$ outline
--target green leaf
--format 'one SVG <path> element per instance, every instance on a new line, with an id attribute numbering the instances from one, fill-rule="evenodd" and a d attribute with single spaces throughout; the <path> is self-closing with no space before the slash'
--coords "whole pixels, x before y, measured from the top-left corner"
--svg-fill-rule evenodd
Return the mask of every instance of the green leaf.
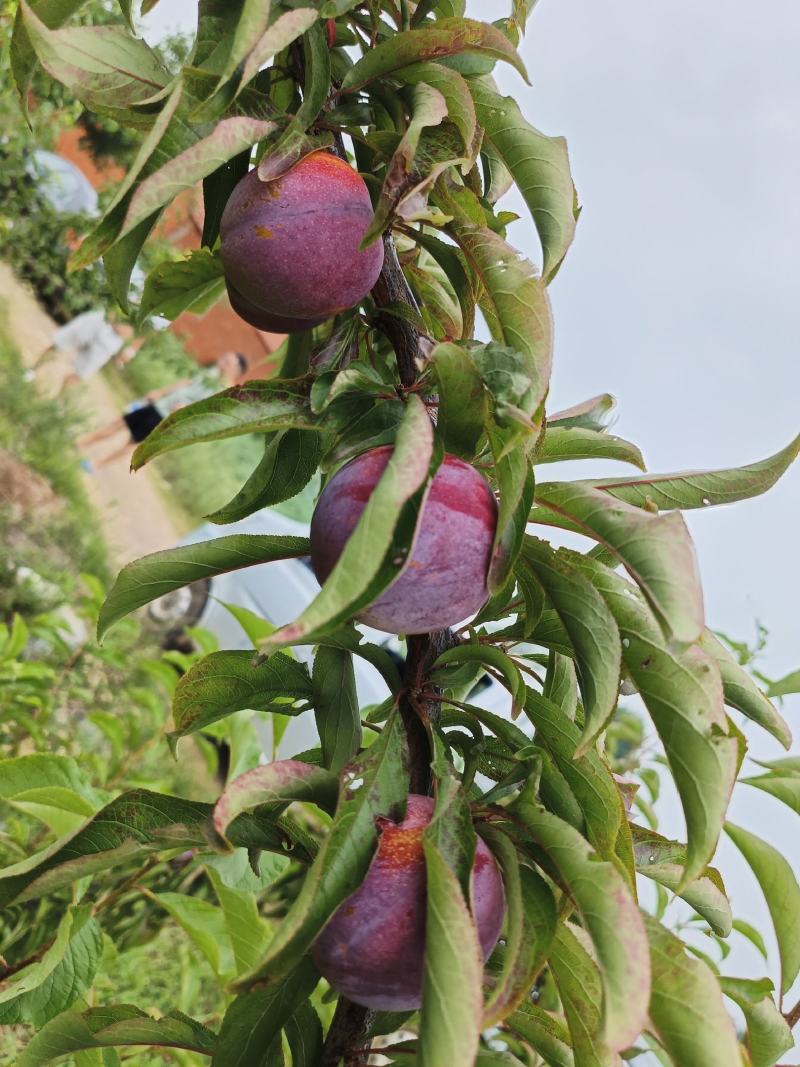
<path id="1" fill-rule="evenodd" d="M 58 1058 L 80 1050 L 139 1045 L 186 1049 L 205 1055 L 212 1055 L 216 1034 L 181 1012 L 173 1012 L 156 1019 L 132 1005 L 107 1005 L 82 1012 L 66 1012 L 45 1025 L 33 1038 L 17 1060 L 17 1067 L 40 1067 Z"/>
<path id="2" fill-rule="evenodd" d="M 769 794 L 781 801 L 797 814 L 800 814 L 800 777 L 782 777 L 776 774 L 768 774 L 761 776 L 741 779 L 742 784 L 748 784 Z"/>
<path id="3" fill-rule="evenodd" d="M 336 774 L 326 769 L 296 760 L 280 760 L 253 768 L 227 784 L 214 809 L 214 824 L 217 831 L 222 837 L 226 834 L 231 823 L 243 812 L 269 804 L 271 814 L 276 814 L 293 801 L 301 801 L 313 803 L 331 813 L 336 807 L 339 791 L 339 780 Z"/>
<path id="4" fill-rule="evenodd" d="M 258 465 L 238 493 L 224 507 L 206 517 L 216 524 L 225 524 L 238 521 L 262 509 L 290 499 L 302 491 L 316 473 L 322 453 L 322 438 L 317 432 L 297 429 L 287 429 L 267 437 L 264 455 Z"/>
<path id="5" fill-rule="evenodd" d="M 650 1018 L 657 1037 L 676 1065 L 683 1067 L 733 1067 L 742 1063 L 742 1057 L 732 1022 L 724 1007 L 718 981 L 705 963 L 688 955 L 682 942 L 646 913 L 644 919 L 650 945 L 653 984 L 650 1005 Z"/>
<path id="6" fill-rule="evenodd" d="M 168 260 L 159 264 L 148 273 L 139 312 L 141 319 L 151 315 L 162 315 L 171 319 L 176 318 L 185 310 L 202 316 L 226 290 L 220 257 L 203 248 L 188 252 L 180 260 Z"/>
<path id="7" fill-rule="evenodd" d="M 420 61 L 465 53 L 484 55 L 508 62 L 527 80 L 524 64 L 509 40 L 492 25 L 465 18 L 446 18 L 438 20 L 434 26 L 411 30 L 396 34 L 372 48 L 350 68 L 342 82 L 343 92 L 353 92 L 369 82 Z"/>
<path id="8" fill-rule="evenodd" d="M 536 729 L 536 742 L 549 752 L 579 804 L 587 823 L 589 839 L 604 859 L 610 859 L 615 854 L 617 838 L 622 822 L 623 808 L 619 792 L 610 770 L 594 748 L 586 751 L 583 756 L 576 758 L 575 753 L 581 734 L 580 728 L 568 718 L 560 708 L 528 687 L 525 705 L 526 714 Z"/>
<path id="9" fill-rule="evenodd" d="M 258 176 L 263 181 L 270 181 L 279 177 L 306 155 L 333 142 L 330 134 L 324 134 L 320 137 L 306 135 L 306 130 L 315 122 L 329 95 L 331 82 L 331 67 L 330 54 L 325 33 L 320 23 L 316 22 L 303 37 L 303 61 L 305 76 L 302 102 L 282 134 L 265 152 L 258 165 Z"/>
<path id="10" fill-rule="evenodd" d="M 530 1045 L 545 1061 L 548 1067 L 574 1067 L 575 1062 L 570 1042 L 570 1034 L 560 1019 L 554 1016 L 535 1004 L 529 1002 L 524 1004 L 506 1021 L 506 1025 Z"/>
<path id="11" fill-rule="evenodd" d="M 309 641 L 324 629 L 343 621 L 371 602 L 401 574 L 409 559 L 423 498 L 433 474 L 432 465 L 438 466 L 440 455 L 434 452 L 433 431 L 425 406 L 417 396 L 412 395 L 407 403 L 392 455 L 337 563 L 317 596 L 294 622 L 282 628 L 262 643 L 262 651 L 271 651 L 283 645 Z"/>
<path id="12" fill-rule="evenodd" d="M 781 994 L 787 994 L 800 972 L 800 940 L 795 934 L 800 925 L 800 885 L 794 872 L 782 853 L 758 837 L 739 827 L 726 822 L 725 831 L 742 854 L 755 875 L 766 900 L 777 939 L 781 965 Z"/>
<path id="13" fill-rule="evenodd" d="M 427 878 L 425 957 L 420 1034 L 420 1063 L 432 1067 L 442 1064 L 468 1064 L 473 1062 L 477 1054 L 481 1031 L 482 987 L 483 972 L 482 957 L 477 931 L 456 875 L 433 840 L 425 833 L 423 839 Z"/>
<path id="14" fill-rule="evenodd" d="M 324 1042 L 322 1025 L 316 1011 L 310 1002 L 300 1005 L 285 1025 L 284 1030 L 291 1054 L 292 1067 L 315 1067 L 322 1062 L 322 1058 Z"/>
<path id="15" fill-rule="evenodd" d="M 446 451 L 469 461 L 473 459 L 484 431 L 484 426 L 488 412 L 488 400 L 481 377 L 468 350 L 453 343 L 443 343 L 436 346 L 430 357 L 437 378 L 439 400 L 437 430 L 441 437 Z"/>
<path id="16" fill-rule="evenodd" d="M 68 908 L 58 927 L 55 938 L 41 958 L 18 971 L 5 981 L 0 992 L 0 1026 L 28 1024 L 41 1028 L 50 1020 L 67 1009 L 91 987 L 102 955 L 103 943 L 102 931 L 87 906 Z"/>
<path id="17" fill-rule="evenodd" d="M 270 134 L 276 129 L 275 123 L 245 116 L 232 116 L 217 123 L 212 132 L 181 152 L 143 180 L 134 191 L 127 208 L 117 240 L 123 237 L 171 201 L 182 191 L 191 188 L 203 178 L 211 174 L 225 163 Z"/>
<path id="18" fill-rule="evenodd" d="M 500 95 L 491 79 L 472 79 L 469 84 L 480 124 L 486 130 L 486 136 L 512 175 L 530 211 L 537 229 L 543 250 L 543 276 L 548 281 L 558 269 L 574 237 L 576 221 L 575 202 L 576 197 L 564 138 L 546 136 L 529 124 L 513 98 Z"/>
<path id="19" fill-rule="evenodd" d="M 547 417 L 547 426 L 554 427 L 585 429 L 603 432 L 607 429 L 617 402 L 613 395 L 606 393 L 598 395 L 571 407 L 552 414 Z"/>
<path id="20" fill-rule="evenodd" d="M 768 961 L 768 953 L 764 939 L 760 932 L 754 926 L 742 919 L 734 919 L 732 925 L 734 929 L 748 940 L 754 946 L 765 961 Z"/>
<path id="21" fill-rule="evenodd" d="M 0 760 L 0 799 L 21 807 L 31 803 L 41 806 L 55 808 L 61 811 L 86 816 L 92 815 L 102 803 L 85 777 L 78 764 L 72 757 L 60 755 L 37 753 Z"/>
<path id="22" fill-rule="evenodd" d="M 279 982 L 248 992 L 242 993 L 232 1001 L 224 1017 L 211 1067 L 254 1067 L 263 1063 L 263 1055 L 297 1008 L 307 1000 L 319 981 L 319 975 L 311 960 L 307 958 Z"/>
<path id="23" fill-rule="evenodd" d="M 482 1025 L 484 1029 L 497 1024 L 527 1000 L 534 981 L 545 963 L 555 934 L 557 917 L 553 895 L 547 884 L 531 869 L 521 866 L 516 849 L 506 836 L 482 826 L 480 832 L 490 846 L 501 866 L 506 899 L 506 931 L 503 967 L 484 1006 Z"/>
<path id="24" fill-rule="evenodd" d="M 180 679 L 173 694 L 172 711 L 176 730 L 171 736 L 177 738 L 188 735 L 240 710 L 270 711 L 293 716 L 309 706 L 312 696 L 311 680 L 306 666 L 284 654 L 277 654 L 267 661 L 255 665 L 252 651 L 216 651 L 197 662 Z"/>
<path id="25" fill-rule="evenodd" d="M 642 470 L 646 469 L 643 457 L 638 448 L 630 442 L 603 431 L 579 427 L 568 427 L 557 424 L 553 425 L 548 422 L 546 432 L 537 450 L 536 457 L 536 464 L 584 459 L 612 459 L 631 464 Z"/>
<path id="26" fill-rule="evenodd" d="M 585 726 L 575 755 L 580 756 L 594 743 L 609 721 L 617 706 L 622 660 L 622 648 L 620 636 L 614 617 L 604 599 L 587 578 L 573 566 L 564 554 L 556 552 L 545 542 L 537 538 L 525 537 L 523 553 L 540 582 L 563 624 L 575 650 L 575 664 L 584 704 Z"/>
<path id="27" fill-rule="evenodd" d="M 530 521 L 559 526 L 579 532 L 595 540 L 620 560 L 644 594 L 668 638 L 687 644 L 696 641 L 703 631 L 703 601 L 694 548 L 686 525 L 679 513 L 653 515 L 619 501 L 614 502 L 597 489 L 580 483 L 553 482 L 539 485 Z"/>
<path id="28" fill-rule="evenodd" d="M 162 421 L 137 448 L 132 458 L 132 469 L 138 469 L 154 457 L 192 444 L 224 439 L 254 433 L 293 428 L 312 429 L 314 424 L 305 398 L 287 389 L 285 382 L 251 380 L 246 383 L 222 391 L 209 398 L 187 405 L 173 412 Z"/>
<path id="29" fill-rule="evenodd" d="M 479 643 L 462 643 L 443 652 L 434 663 L 433 669 L 454 665 L 473 664 L 482 664 L 494 668 L 501 676 L 512 697 L 512 718 L 517 716 L 525 695 L 525 686 L 519 669 L 509 655 L 499 648 Z"/>
<path id="30" fill-rule="evenodd" d="M 175 892 L 162 892 L 148 895 L 178 923 L 193 943 L 206 958 L 217 977 L 224 982 L 233 977 L 235 970 L 233 950 L 222 909 L 203 898 Z"/>
<path id="31" fill-rule="evenodd" d="M 644 702 L 663 743 L 685 814 L 688 841 L 684 885 L 699 877 L 714 854 L 739 765 L 739 740 L 724 712 L 721 682 L 716 662 L 698 646 L 673 651 L 667 646 L 654 615 L 633 585 L 598 562 L 572 552 L 569 558 L 584 570 L 607 601 L 622 635 L 624 664 Z"/>
<path id="32" fill-rule="evenodd" d="M 723 469 L 715 471 L 693 471 L 659 475 L 655 474 L 633 479 L 604 479 L 591 482 L 596 487 L 619 499 L 640 507 L 654 506 L 660 509 L 691 509 L 734 502 L 762 494 L 774 485 L 800 453 L 800 434 L 788 446 L 767 459 L 744 467 Z"/>
<path id="33" fill-rule="evenodd" d="M 232 946 L 237 976 L 255 965 L 268 944 L 271 933 L 266 923 L 259 914 L 255 891 L 244 891 L 226 884 L 218 869 L 209 865 L 206 869 L 220 904 L 224 918 L 226 932 Z M 240 858 L 247 865 L 247 858 L 243 849 L 224 859 Z"/>
<path id="34" fill-rule="evenodd" d="M 497 234 L 487 228 L 459 219 L 451 224 L 452 231 L 469 265 L 483 286 L 481 305 L 487 315 L 493 340 L 518 352 L 525 358 L 526 370 L 531 383 L 521 406 L 525 414 L 533 418 L 547 395 L 552 363 L 552 316 L 547 293 L 531 264 Z M 446 199 L 441 203 L 446 211 L 451 206 Z"/>
<path id="35" fill-rule="evenodd" d="M 635 863 L 637 872 L 674 891 L 680 886 L 686 861 L 686 845 L 669 840 L 651 830 L 635 825 L 631 825 L 634 844 Z M 721 876 L 715 868 L 709 867 L 698 878 L 687 885 L 681 891 L 680 896 L 706 920 L 717 935 L 724 938 L 728 937 L 734 924 L 730 906 Z"/>
<path id="36" fill-rule="evenodd" d="M 600 860 L 583 836 L 566 823 L 540 808 L 524 794 L 512 806 L 511 810 L 544 853 L 546 872 L 568 891 L 577 906 L 595 949 L 603 992 L 601 1040 L 613 1051 L 621 1051 L 633 1043 L 646 1023 L 649 994 L 649 961 L 646 935 L 636 902 L 614 863 Z"/>
<path id="37" fill-rule="evenodd" d="M 251 152 L 248 148 L 219 167 L 203 179 L 203 226 L 200 243 L 203 248 L 213 249 L 219 237 L 219 226 L 224 209 L 233 190 L 248 171 Z"/>
<path id="38" fill-rule="evenodd" d="M 392 215 L 413 184 L 411 174 L 423 128 L 439 125 L 447 116 L 447 103 L 443 95 L 436 89 L 424 82 L 413 86 L 409 92 L 410 100 L 410 120 L 387 166 L 386 173 L 373 218 L 361 242 L 361 248 L 365 248 L 379 238 L 387 226 Z"/>
<path id="39" fill-rule="evenodd" d="M 568 1025 L 576 1064 L 580 1067 L 617 1067 L 618 1059 L 603 1042 L 600 1036 L 601 1024 L 601 1000 L 602 992 L 599 971 L 587 949 L 582 942 L 580 929 L 564 923 L 559 928 L 549 962 Z"/>
<path id="40" fill-rule="evenodd" d="M 334 648 L 322 646 L 318 648 L 315 658 L 312 677 L 315 718 L 321 745 L 323 766 L 337 773 L 355 756 L 361 747 L 362 730 L 353 663 L 352 653 Z"/>
<path id="41" fill-rule="evenodd" d="M 37 57 L 26 29 L 22 11 L 18 6 L 14 20 L 9 52 L 10 68 L 19 99 L 20 107 L 27 122 L 28 119 L 28 98 L 32 80 L 38 64 Z M 50 30 L 57 29 L 67 21 L 71 15 L 81 7 L 85 0 L 31 0 L 29 6 Z"/>
<path id="42" fill-rule="evenodd" d="M 151 98 L 168 84 L 169 75 L 156 55 L 144 41 L 115 26 L 77 26 L 51 30 L 34 12 L 31 5 L 22 0 L 20 9 L 29 40 L 39 61 L 51 76 L 62 83 L 88 106 L 124 108 Z"/>
<path id="43" fill-rule="evenodd" d="M 475 139 L 477 123 L 474 103 L 466 80 L 457 72 L 435 62 L 420 62 L 402 68 L 396 72 L 395 76 L 400 82 L 411 85 L 425 84 L 437 90 L 446 101 L 448 118 L 460 132 L 465 152 L 470 153 Z"/>
<path id="44" fill-rule="evenodd" d="M 162 551 L 141 558 L 125 566 L 119 574 L 100 611 L 98 622 L 98 637 L 101 638 L 114 623 L 131 612 L 157 598 L 185 585 L 237 569 L 282 559 L 295 558 L 309 554 L 310 546 L 306 539 L 287 536 L 259 535 L 234 535 Z"/>
<path id="45" fill-rule="evenodd" d="M 433 258 L 445 273 L 458 299 L 462 317 L 461 337 L 469 337 L 473 331 L 474 323 L 476 296 L 464 257 L 459 249 L 422 230 L 407 231 L 406 236 L 410 237 Z"/>
<path id="46" fill-rule="evenodd" d="M 523 543 L 528 515 L 534 496 L 535 484 L 534 473 L 525 447 L 517 447 L 517 431 L 489 428 L 488 435 L 493 456 L 500 497 L 496 530 L 487 582 L 489 592 L 494 595 L 504 588 L 513 571 Z"/>
<path id="47" fill-rule="evenodd" d="M 784 1053 L 796 1047 L 790 1028 L 775 1003 L 772 995 L 773 985 L 770 979 L 752 980 L 722 976 L 719 980 L 723 993 L 736 1003 L 743 1012 L 747 1025 L 747 1046 L 753 1067 L 773 1067 Z"/>
<path id="48" fill-rule="evenodd" d="M 790 746 L 792 738 L 789 726 L 778 713 L 768 698 L 759 688 L 746 670 L 740 666 L 733 654 L 707 629 L 700 637 L 700 646 L 713 657 L 719 668 L 722 680 L 724 700 L 726 704 L 742 712 L 747 718 L 761 726 L 780 741 L 787 750 Z"/>
<path id="49" fill-rule="evenodd" d="M 247 988 L 267 978 L 274 981 L 288 974 L 305 954 L 322 927 L 339 904 L 356 889 L 363 879 L 372 856 L 377 836 L 375 816 L 398 814 L 405 798 L 407 786 L 405 737 L 396 711 L 383 728 L 379 737 L 347 770 L 333 823 L 312 866 L 261 962 L 237 982 L 238 988 Z"/>
<path id="50" fill-rule="evenodd" d="M 123 794 L 102 809 L 77 832 L 55 842 L 48 848 L 0 872 L 0 907 L 37 898 L 80 879 L 128 860 L 162 850 L 207 847 L 213 835 L 211 820 L 212 806 L 165 795 L 142 789 L 135 789 Z M 229 838 L 233 844 L 265 848 L 284 854 L 294 848 L 294 858 L 308 858 L 308 849 L 287 820 L 268 821 L 242 817 L 240 823 L 230 829 Z"/>
<path id="51" fill-rule="evenodd" d="M 303 34 L 307 33 L 317 20 L 318 14 L 310 6 L 282 12 L 253 45 L 244 62 L 238 87 L 239 91 L 253 79 L 261 68 Z M 229 74 L 233 75 L 235 64 L 231 67 L 230 59 L 220 79 L 221 83 Z M 253 8 L 258 11 L 258 0 L 254 0 Z"/>
<path id="52" fill-rule="evenodd" d="M 775 698 L 794 694 L 800 692 L 800 671 L 795 671 L 780 679 L 771 683 L 768 690 L 769 696 Z"/>

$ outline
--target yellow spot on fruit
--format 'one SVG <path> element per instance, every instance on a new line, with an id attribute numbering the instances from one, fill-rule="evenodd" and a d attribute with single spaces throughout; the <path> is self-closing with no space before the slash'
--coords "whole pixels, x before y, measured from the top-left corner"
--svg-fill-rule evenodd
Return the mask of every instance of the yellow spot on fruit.
<path id="1" fill-rule="evenodd" d="M 262 225 L 258 225 L 254 227 L 256 235 L 263 238 L 271 238 L 273 235 L 272 231 L 268 228 Z"/>

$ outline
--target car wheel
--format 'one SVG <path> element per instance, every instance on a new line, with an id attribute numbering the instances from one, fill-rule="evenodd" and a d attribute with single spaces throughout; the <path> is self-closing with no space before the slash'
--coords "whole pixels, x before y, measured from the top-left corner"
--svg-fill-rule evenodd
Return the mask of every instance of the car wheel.
<path id="1" fill-rule="evenodd" d="M 167 593 L 150 604 L 147 610 L 147 620 L 151 627 L 159 631 L 168 631 L 195 625 L 201 616 L 209 597 L 211 584 L 209 580 L 202 580 Z"/>

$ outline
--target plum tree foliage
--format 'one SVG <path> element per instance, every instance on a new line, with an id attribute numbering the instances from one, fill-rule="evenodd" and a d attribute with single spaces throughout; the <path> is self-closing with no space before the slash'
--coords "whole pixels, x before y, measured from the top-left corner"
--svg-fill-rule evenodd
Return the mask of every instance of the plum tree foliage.
<path id="1" fill-rule="evenodd" d="M 499 63 L 528 78 L 518 49 L 533 2 L 504 0 L 492 25 L 472 19 L 464 0 L 199 0 L 195 43 L 180 70 L 168 70 L 136 32 L 131 0 L 121 0 L 118 25 L 76 25 L 81 0 L 20 0 L 13 33 L 12 70 L 20 94 L 45 71 L 95 113 L 142 133 L 139 152 L 100 220 L 72 256 L 75 270 L 102 258 L 113 294 L 132 317 L 204 309 L 228 291 L 242 318 L 290 329 L 279 377 L 235 387 L 170 415 L 137 450 L 135 468 L 173 449 L 243 434 L 263 434 L 266 460 L 218 517 L 224 523 L 298 494 L 321 468 L 338 519 L 318 520 L 314 560 L 325 583 L 299 618 L 276 631 L 249 623 L 259 653 L 212 652 L 191 669 L 175 690 L 173 743 L 245 708 L 286 716 L 314 709 L 321 747 L 249 770 L 229 781 L 215 807 L 141 791 L 116 797 L 69 838 L 1 875 L 0 897 L 6 906 L 81 884 L 74 901 L 93 899 L 84 879 L 135 854 L 194 849 L 290 855 L 289 893 L 268 938 L 253 908 L 250 936 L 240 928 L 228 1007 L 217 1033 L 178 1013 L 157 1019 L 130 1005 L 68 1010 L 47 1022 L 18 1061 L 28 1067 L 77 1050 L 151 1044 L 189 1050 L 218 1067 L 358 1063 L 379 1035 L 400 1033 L 384 1054 L 394 1063 L 438 1067 L 538 1064 L 606 1067 L 648 1052 L 677 1067 L 768 1066 L 789 1049 L 796 1012 L 782 1002 L 799 973 L 800 887 L 776 848 L 725 818 L 748 745 L 741 726 L 762 728 L 788 748 L 790 732 L 775 706 L 706 622 L 692 541 L 681 511 L 740 500 L 766 491 L 797 456 L 800 437 L 775 456 L 744 468 L 649 474 L 635 445 L 607 433 L 610 396 L 593 397 L 559 413 L 546 410 L 553 335 L 547 286 L 563 266 L 579 212 L 564 140 L 539 132 L 493 79 Z M 100 615 L 100 632 L 161 593 L 233 568 L 309 555 L 306 538 L 223 536 L 141 559 L 122 570 Z M 722 977 L 689 929 L 722 947 L 732 932 L 760 936 L 733 914 L 713 858 L 723 830 L 740 849 L 766 894 L 778 936 L 780 980 Z M 318 962 L 335 950 L 331 994 L 364 987 L 376 959 L 346 917 L 365 896 L 377 958 L 394 965 L 392 945 L 422 968 L 421 1007 L 378 1013 L 341 995 L 321 1026 Z M 202 181 L 205 210 L 201 250 L 151 271 L 140 306 L 128 305 L 130 272 L 166 205 Z M 409 793 L 432 796 L 433 817 L 385 862 L 426 865 L 425 934 L 401 928 L 407 918 L 373 858 L 402 821 Z M 489 848 L 502 875 L 505 904 L 501 939 L 483 966 L 470 871 Z M 392 630 L 400 600 L 418 609 L 402 669 L 352 625 L 362 614 Z M 619 707 L 620 692 L 637 693 L 664 754 L 654 766 L 625 758 L 631 715 Z M 509 242 L 502 195 L 517 186 L 542 251 L 536 267 Z M 660 774 L 671 776 L 685 818 L 685 842 L 658 835 L 652 811 Z M 748 782 L 798 810 L 800 768 L 792 759 L 772 761 Z M 550 461 L 610 458 L 640 469 L 611 479 L 547 480 Z M 381 671 L 391 695 L 378 708 L 358 709 L 352 657 L 364 657 Z M 437 513 L 439 548 L 421 558 L 440 473 L 456 465 L 465 474 Z M 486 679 L 509 690 L 510 719 L 483 709 L 474 695 Z M 583 550 L 552 547 L 549 527 L 577 535 Z M 691 919 L 671 930 L 666 905 L 675 894 Z M 291 655 L 300 644 L 316 649 L 312 672 Z M 738 1034 L 723 998 L 739 1005 L 746 1027 Z M 455 589 L 468 606 L 437 613 Z M 371 468 L 370 477 L 349 477 L 351 460 Z M 77 904 L 69 913 L 76 930 L 88 918 Z"/>

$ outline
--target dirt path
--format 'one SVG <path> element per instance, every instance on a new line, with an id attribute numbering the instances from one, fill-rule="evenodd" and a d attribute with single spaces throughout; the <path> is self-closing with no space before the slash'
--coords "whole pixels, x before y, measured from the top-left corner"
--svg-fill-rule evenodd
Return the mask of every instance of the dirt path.
<path id="1" fill-rule="evenodd" d="M 125 458 L 85 477 L 86 489 L 102 523 L 110 554 L 115 563 L 121 565 L 139 556 L 171 546 L 181 535 L 159 489 L 155 473 L 146 468 L 133 475 L 129 472 Z M 38 304 L 29 289 L 18 282 L 7 265 L 0 263 L 0 297 L 8 308 L 10 331 L 26 363 L 31 363 L 49 346 L 55 325 Z M 87 432 L 105 424 L 120 413 L 118 401 L 101 376 L 97 374 L 85 384 L 74 387 L 71 394 L 87 416 Z M 55 393 L 68 368 L 68 361 L 60 356 L 40 371 L 41 387 Z M 93 455 L 100 456 L 116 448 L 122 437 L 97 447 Z"/>

